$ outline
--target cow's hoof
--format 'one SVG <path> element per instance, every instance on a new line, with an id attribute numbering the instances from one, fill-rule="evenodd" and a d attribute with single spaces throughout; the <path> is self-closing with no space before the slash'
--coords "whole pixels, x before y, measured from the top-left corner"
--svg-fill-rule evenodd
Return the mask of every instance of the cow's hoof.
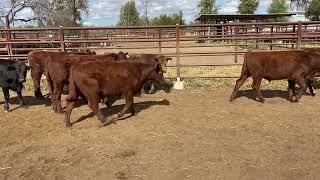
<path id="1" fill-rule="evenodd" d="M 4 113 L 9 113 L 9 110 L 4 110 Z"/>
<path id="2" fill-rule="evenodd" d="M 315 96 L 315 93 L 311 93 L 311 96 Z"/>
<path id="3" fill-rule="evenodd" d="M 30 107 L 27 105 L 22 105 L 21 108 L 28 109 Z"/>
<path id="4" fill-rule="evenodd" d="M 298 102 L 298 98 L 294 96 L 289 100 L 294 103 Z"/>

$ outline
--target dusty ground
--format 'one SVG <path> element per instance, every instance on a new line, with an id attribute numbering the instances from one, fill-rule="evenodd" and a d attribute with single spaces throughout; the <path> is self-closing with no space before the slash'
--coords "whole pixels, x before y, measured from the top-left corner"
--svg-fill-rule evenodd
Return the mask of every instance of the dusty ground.
<path id="1" fill-rule="evenodd" d="M 37 101 L 32 97 L 27 97 L 27 102 L 32 105 L 28 110 L 17 108 L 17 98 L 12 99 L 12 112 L 5 114 L 0 110 L 0 179 L 148 179 L 291 179 L 317 179 L 320 175 L 320 128 L 319 117 L 320 96 L 313 97 L 304 96 L 301 102 L 294 104 L 286 101 L 286 91 L 262 91 L 266 98 L 266 104 L 261 104 L 252 100 L 251 91 L 242 92 L 240 97 L 232 103 L 228 102 L 230 90 L 192 90 L 167 93 L 162 92 L 140 98 L 135 98 L 136 108 L 139 112 L 136 116 L 117 122 L 117 124 L 102 128 L 98 127 L 99 123 L 89 109 L 87 105 L 83 105 L 73 111 L 72 118 L 73 122 L 77 121 L 70 130 L 64 127 L 63 115 L 54 114 L 49 107 L 45 107 L 46 101 Z M 105 115 L 117 112 L 124 102 L 119 101 L 111 110 L 102 109 Z"/>

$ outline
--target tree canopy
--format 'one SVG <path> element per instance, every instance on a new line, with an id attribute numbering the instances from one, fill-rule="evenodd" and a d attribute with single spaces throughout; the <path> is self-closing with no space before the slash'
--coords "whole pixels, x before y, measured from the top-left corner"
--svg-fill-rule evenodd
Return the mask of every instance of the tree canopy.
<path id="1" fill-rule="evenodd" d="M 183 25 L 185 24 L 185 20 L 183 19 L 183 15 L 182 11 L 178 11 L 180 12 L 169 15 L 163 14 L 157 17 L 152 18 L 151 20 L 151 24 L 154 25 L 173 25 L 178 24 Z"/>
<path id="2" fill-rule="evenodd" d="M 199 0 L 197 7 L 200 9 L 199 14 L 199 15 L 202 14 L 218 14 L 218 8 L 216 6 L 216 0 Z"/>
<path id="3" fill-rule="evenodd" d="M 239 6 L 238 7 L 238 11 L 236 11 L 240 14 L 254 14 L 257 9 L 259 4 L 259 0 L 240 0 Z"/>
<path id="4" fill-rule="evenodd" d="M 136 5 L 134 0 L 129 0 L 122 6 L 120 12 L 120 16 L 118 24 L 122 26 L 131 26 L 142 25 L 142 21 L 140 17 L 139 18 L 139 13 L 137 10 Z"/>
<path id="5" fill-rule="evenodd" d="M 310 19 L 311 20 L 320 20 L 320 0 L 312 0 L 310 4 L 307 6 L 306 13 L 306 17 Z"/>
<path id="6" fill-rule="evenodd" d="M 269 14 L 270 13 L 287 13 L 288 11 L 288 5 L 286 4 L 286 0 L 272 0 L 271 4 L 270 5 L 267 10 Z M 284 22 L 290 20 L 286 17 L 280 17 L 282 18 L 277 18 L 276 21 L 280 22 Z"/>

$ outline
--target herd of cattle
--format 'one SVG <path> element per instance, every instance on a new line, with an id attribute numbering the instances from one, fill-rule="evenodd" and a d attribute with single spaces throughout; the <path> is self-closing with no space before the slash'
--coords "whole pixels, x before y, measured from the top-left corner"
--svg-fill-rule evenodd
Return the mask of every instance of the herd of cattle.
<path id="1" fill-rule="evenodd" d="M 165 82 L 163 74 L 166 72 L 166 65 L 171 59 L 163 55 L 145 54 L 130 54 L 122 52 L 116 53 L 107 53 L 103 55 L 96 55 L 96 53 L 90 51 L 82 53 L 56 52 L 42 51 L 38 50 L 29 53 L 28 58 L 28 63 L 19 61 L 0 59 L 0 85 L 3 91 L 5 100 L 4 108 L 5 112 L 9 112 L 9 89 L 16 91 L 20 100 L 20 105 L 26 107 L 22 94 L 23 84 L 26 80 L 27 72 L 30 68 L 34 87 L 34 94 L 36 98 L 42 98 L 43 95 L 40 89 L 41 76 L 45 74 L 50 92 L 52 109 L 57 113 L 62 113 L 63 109 L 61 103 L 61 95 L 63 91 L 67 91 L 65 120 L 67 128 L 71 126 L 70 119 L 70 115 L 74 107 L 76 102 L 80 97 L 87 101 L 88 105 L 104 126 L 115 122 L 115 121 L 126 113 L 135 114 L 133 103 L 133 97 L 140 93 L 141 89 L 147 84 L 151 85 L 151 93 L 155 92 L 153 83 L 162 84 Z M 253 81 L 252 87 L 255 91 L 259 101 L 263 102 L 264 99 L 260 91 L 260 86 L 262 79 L 273 80 L 288 79 L 288 88 L 289 100 L 296 103 L 308 86 L 311 95 L 315 95 L 312 88 L 313 79 L 320 70 L 320 50 L 316 49 L 306 49 L 302 50 L 274 51 L 273 52 L 263 51 L 252 51 L 245 54 L 241 75 L 236 84 L 229 101 L 233 101 L 236 97 L 239 89 L 248 77 L 252 76 Z M 116 100 L 121 98 L 125 98 L 125 106 L 120 112 L 113 116 L 106 118 L 99 109 L 100 101 L 110 107 Z M 296 94 L 295 90 L 295 85 L 297 82 L 300 88 Z"/>

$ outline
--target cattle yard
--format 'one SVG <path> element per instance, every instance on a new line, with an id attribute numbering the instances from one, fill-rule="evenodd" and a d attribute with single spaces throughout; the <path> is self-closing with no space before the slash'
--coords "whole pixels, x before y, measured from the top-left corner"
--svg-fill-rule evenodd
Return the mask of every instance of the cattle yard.
<path id="1" fill-rule="evenodd" d="M 72 118 L 73 125 L 71 129 L 65 129 L 64 115 L 54 114 L 50 106 L 46 106 L 50 100 L 35 100 L 31 92 L 26 94 L 26 102 L 31 105 L 27 110 L 18 108 L 18 101 L 15 97 L 11 100 L 13 112 L 5 114 L 0 110 L 0 130 L 0 179 L 12 178 L 17 179 L 46 179 L 50 178 L 67 179 L 148 179 L 155 177 L 159 179 L 203 179 L 203 177 L 211 177 L 215 179 L 278 179 L 318 179 L 320 170 L 319 161 L 320 127 L 318 121 L 320 96 L 304 96 L 301 102 L 293 104 L 288 102 L 286 89 L 261 91 L 266 98 L 266 103 L 261 104 L 253 100 L 254 94 L 251 90 L 241 92 L 240 98 L 232 103 L 228 101 L 231 90 L 221 90 L 192 90 L 174 91 L 170 93 L 159 92 L 155 94 L 135 98 L 137 115 L 103 128 L 98 127 L 100 123 L 86 104 L 81 105 L 75 109 Z M 119 111 L 125 103 L 120 99 L 110 110 L 103 106 L 103 115 L 110 115 Z"/>
<path id="2" fill-rule="evenodd" d="M 175 68 L 175 74 L 169 78 L 180 78 L 184 79 L 197 78 L 235 78 L 236 76 L 227 76 L 223 74 L 216 76 L 201 76 L 195 75 L 185 76 L 181 75 L 181 70 L 187 67 L 224 66 L 238 66 L 242 64 L 242 55 L 249 50 L 269 50 L 300 49 L 306 47 L 313 47 L 318 45 L 320 40 L 319 22 L 315 21 L 311 22 L 295 22 L 277 23 L 273 22 L 265 23 L 238 23 L 222 24 L 159 26 L 87 27 L 65 27 L 43 28 L 19 28 L 13 29 L 9 27 L 0 30 L 1 39 L 0 43 L 6 51 L 0 57 L 26 59 L 28 52 L 35 49 L 43 49 L 55 51 L 64 51 L 84 49 L 90 49 L 101 53 L 106 52 L 115 52 L 119 51 L 134 52 L 160 53 L 175 58 L 169 65 Z"/>
<path id="3" fill-rule="evenodd" d="M 71 118 L 72 128 L 65 128 L 64 114 L 57 114 L 52 111 L 50 98 L 35 99 L 30 78 L 23 93 L 26 103 L 31 107 L 24 109 L 19 107 L 19 101 L 15 93 L 11 92 L 10 107 L 12 112 L 6 113 L 0 110 L 0 179 L 151 179 L 201 179 L 208 177 L 215 179 L 317 179 L 320 175 L 320 139 L 319 112 L 320 98 L 316 90 L 316 96 L 304 95 L 299 103 L 290 103 L 287 99 L 287 81 L 263 82 L 262 93 L 266 100 L 263 104 L 255 101 L 255 94 L 251 89 L 251 83 L 247 82 L 239 93 L 239 98 L 230 104 L 229 99 L 235 83 L 235 78 L 239 77 L 243 60 L 242 55 L 249 50 L 263 50 L 274 51 L 286 49 L 301 49 L 305 47 L 317 47 L 320 39 L 319 22 L 290 22 L 286 23 L 255 23 L 173 26 L 123 27 L 72 27 L 13 29 L 0 29 L 0 49 L 4 52 L 0 57 L 25 60 L 27 51 L 38 49 L 43 49 L 55 51 L 64 51 L 84 49 L 94 50 L 99 54 L 122 51 L 132 53 L 159 53 L 175 58 L 169 64 L 169 69 L 165 76 L 169 79 L 181 78 L 185 83 L 185 90 L 158 91 L 154 94 L 134 98 L 137 114 L 106 127 L 99 127 L 100 123 L 87 105 L 83 101 L 74 109 Z M 119 100 L 109 109 L 101 105 L 103 116 L 112 116 L 124 107 L 124 100 Z M 44 92 L 48 93 L 47 87 L 42 86 L 47 82 L 43 80 L 41 84 Z M 64 108 L 66 95 L 62 102 Z M 0 100 L 0 108 L 4 105 Z M 1 92 L 0 99 L 4 99 Z"/>

